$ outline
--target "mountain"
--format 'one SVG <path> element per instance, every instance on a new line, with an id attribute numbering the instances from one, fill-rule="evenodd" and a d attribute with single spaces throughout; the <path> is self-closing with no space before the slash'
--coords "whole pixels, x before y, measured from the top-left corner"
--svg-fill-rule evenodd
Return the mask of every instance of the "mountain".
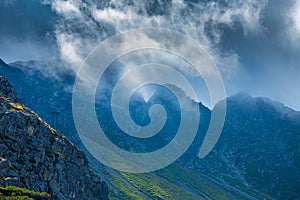
<path id="1" fill-rule="evenodd" d="M 197 158 L 192 159 L 191 169 L 204 173 L 218 181 L 243 190 L 247 188 L 252 188 L 258 191 L 269 194 L 276 199 L 296 199 L 300 198 L 300 134 L 300 113 L 289 108 L 278 102 L 265 98 L 253 98 L 246 93 L 239 93 L 227 99 L 227 114 L 225 124 L 220 138 L 217 144 L 209 156 L 201 160 Z"/>
<path id="2" fill-rule="evenodd" d="M 236 170 L 236 174 L 244 185 L 255 188 L 273 195 L 280 199 L 296 199 L 300 198 L 300 122 L 300 113 L 284 106 L 284 105 L 266 98 L 252 98 L 248 95 L 238 94 L 228 98 L 228 111 L 224 129 L 218 145 L 215 148 L 217 154 L 220 154 L 226 164 L 231 166 L 231 168 Z"/>
<path id="3" fill-rule="evenodd" d="M 26 64 L 26 62 L 15 62 L 10 66 L 0 59 L 0 75 L 5 76 L 15 88 L 16 92 L 24 104 L 28 106 L 37 113 L 54 128 L 65 134 L 73 143 L 78 144 L 79 139 L 68 133 L 73 133 L 76 131 L 73 124 L 71 106 L 71 93 L 72 89 L 71 84 L 75 78 L 66 73 L 61 74 L 57 77 L 52 76 L 48 73 L 43 73 L 43 67 L 37 68 L 32 67 L 33 63 L 35 67 L 40 62 L 30 61 Z"/>
<path id="4" fill-rule="evenodd" d="M 52 199 L 108 199 L 108 191 L 106 183 L 99 178 L 89 167 L 87 159 L 83 152 L 76 147 L 57 131 L 50 126 L 35 113 L 20 103 L 13 88 L 9 83 L 5 77 L 0 77 L 0 178 L 0 186 L 10 186 L 12 185 L 36 191 L 49 193 Z"/>
<path id="5" fill-rule="evenodd" d="M 176 162 L 168 167 L 159 171 L 145 174 L 131 174 L 119 172 L 104 166 L 90 155 L 80 142 L 73 123 L 71 106 L 72 100 L 71 92 L 74 76 L 66 75 L 62 79 L 46 76 L 36 71 L 27 71 L 32 63 L 27 63 L 8 65 L 2 61 L 0 65 L 0 74 L 9 78 L 22 102 L 34 109 L 42 118 L 47 120 L 53 127 L 65 133 L 66 137 L 86 153 L 90 161 L 90 166 L 107 181 L 110 191 L 110 199 L 155 199 L 159 198 L 172 199 L 229 199 L 295 199 L 300 198 L 299 172 L 300 168 L 300 140 L 300 113 L 289 108 L 278 102 L 262 97 L 254 98 L 243 92 L 227 98 L 227 114 L 224 128 L 218 142 L 212 151 L 205 158 L 201 159 L 197 156 L 210 121 L 211 110 L 200 103 L 194 101 L 178 90 L 185 98 L 185 105 L 197 103 L 201 114 L 200 116 L 199 129 L 195 139 L 188 151 Z M 174 135 L 166 131 L 153 140 L 138 140 L 125 136 L 116 127 L 112 120 L 108 103 L 99 101 L 96 106 L 99 122 L 106 125 L 107 136 L 116 144 L 129 151 L 145 151 L 156 149 L 167 144 Z M 166 130 L 175 130 L 179 120 L 178 107 L 173 101 L 172 95 L 163 88 L 157 90 L 152 98 L 146 100 L 142 96 L 136 95 L 130 101 L 130 113 L 133 120 L 138 124 L 145 125 L 149 122 L 148 109 L 152 104 L 159 103 L 165 107 L 169 118 L 166 122 Z M 218 109 L 217 105 L 212 109 Z"/>

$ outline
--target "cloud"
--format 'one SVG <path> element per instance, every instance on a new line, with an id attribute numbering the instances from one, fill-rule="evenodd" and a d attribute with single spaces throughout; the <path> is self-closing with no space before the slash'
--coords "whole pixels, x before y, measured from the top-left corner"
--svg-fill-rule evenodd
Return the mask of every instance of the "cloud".
<path id="1" fill-rule="evenodd" d="M 295 39 L 299 39 L 300 37 L 300 0 L 295 0 L 293 4 L 288 12 L 288 18 L 290 21 L 290 36 Z"/>
<path id="2" fill-rule="evenodd" d="M 77 71 L 77 68 L 74 68 L 80 66 L 77 64 L 81 63 L 84 58 L 82 57 L 78 51 L 83 48 L 82 47 L 81 40 L 75 38 L 71 35 L 61 33 L 56 36 L 57 41 L 59 45 L 59 50 L 64 61 L 67 62 L 68 65 L 71 66 L 72 70 Z"/>
<path id="3" fill-rule="evenodd" d="M 116 23 L 119 21 L 127 20 L 133 17 L 131 16 L 133 13 L 127 11 L 119 12 L 114 9 L 110 8 L 109 8 L 102 10 L 94 8 L 93 10 L 92 8 L 92 15 L 97 21 L 101 21 L 115 24 Z"/>
<path id="4" fill-rule="evenodd" d="M 61 22 L 57 27 L 56 36 L 62 59 L 73 66 L 76 71 L 82 60 L 91 50 L 95 46 L 101 41 L 114 34 L 120 32 L 135 28 L 152 27 L 160 27 L 169 28 L 173 30 L 179 31 L 191 37 L 197 41 L 207 49 L 220 64 L 224 58 L 224 63 L 231 63 L 227 66 L 222 65 L 221 67 L 231 68 L 222 71 L 230 73 L 237 67 L 238 59 L 234 52 L 230 53 L 220 54 L 216 49 L 220 43 L 222 35 L 222 31 L 220 26 L 234 26 L 235 23 L 241 23 L 245 33 L 259 30 L 261 26 L 260 21 L 261 13 L 268 1 L 264 0 L 249 1 L 251 0 L 226 1 L 228 3 L 219 3 L 214 1 L 210 1 L 205 3 L 200 2 L 196 4 L 188 1 L 177 0 L 169 1 L 172 3 L 148 2 L 134 0 L 129 3 L 125 1 L 112 1 L 100 4 L 96 1 L 92 1 L 66 0 L 68 1 L 53 0 L 51 1 L 52 9 L 64 17 Z M 67 34 L 69 39 L 65 38 Z"/>
<path id="5" fill-rule="evenodd" d="M 61 14 L 65 17 L 70 18 L 76 17 L 80 17 L 81 13 L 78 7 L 79 6 L 79 2 L 77 1 L 53 1 L 53 3 L 51 5 L 54 10 L 59 14 Z"/>
<path id="6" fill-rule="evenodd" d="M 94 47 L 100 42 L 117 33 L 135 28 L 152 27 L 163 27 L 184 33 L 198 42 L 206 49 L 218 66 L 223 76 L 229 94 L 242 90 L 254 91 L 251 94 L 267 96 L 287 102 L 289 106 L 299 109 L 298 90 L 300 70 L 299 66 L 300 18 L 300 0 L 277 1 L 255 0 L 232 0 L 222 1 L 210 0 L 204 1 L 184 0 L 148 1 L 132 0 L 128 1 L 108 0 L 103 1 L 93 0 L 43 0 L 44 4 L 37 0 L 19 1 L 12 1 L 4 0 L 0 5 L 0 22 L 4 28 L 0 29 L 0 57 L 9 63 L 18 60 L 46 60 L 60 57 L 64 65 L 76 73 L 81 62 Z M 159 57 L 168 64 L 178 66 L 177 69 L 184 65 L 178 60 L 164 56 L 153 55 L 153 60 Z M 49 67 L 49 72 L 61 69 Z M 279 88 L 284 86 L 280 93 L 273 88 Z M 186 70 L 189 75 L 194 73 Z M 131 64 L 129 59 L 125 64 Z"/>

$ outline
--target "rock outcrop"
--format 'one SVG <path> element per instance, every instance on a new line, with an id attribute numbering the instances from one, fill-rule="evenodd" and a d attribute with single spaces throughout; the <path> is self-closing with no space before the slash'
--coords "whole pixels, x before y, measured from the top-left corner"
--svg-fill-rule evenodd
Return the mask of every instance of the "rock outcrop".
<path id="1" fill-rule="evenodd" d="M 36 191 L 51 193 L 51 199 L 97 199 L 104 200 L 108 199 L 108 188 L 105 182 L 95 175 L 89 167 L 87 159 L 84 153 L 77 148 L 62 135 L 52 128 L 37 115 L 34 112 L 20 104 L 12 87 L 4 77 L 0 77 L 0 186 L 5 186 L 12 185 L 25 188 Z"/>

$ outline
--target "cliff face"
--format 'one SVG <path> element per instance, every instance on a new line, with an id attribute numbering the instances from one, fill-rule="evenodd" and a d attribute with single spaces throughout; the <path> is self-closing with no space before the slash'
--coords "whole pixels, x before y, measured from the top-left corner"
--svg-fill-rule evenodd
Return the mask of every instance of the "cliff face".
<path id="1" fill-rule="evenodd" d="M 50 193 L 52 199 L 99 199 L 104 200 L 108 199 L 108 189 L 106 183 L 93 173 L 89 167 L 86 157 L 83 152 L 78 149 L 62 135 L 52 128 L 31 110 L 18 103 L 18 100 L 13 89 L 4 77 L 0 77 L 0 186 L 5 186 L 12 185 L 26 188 L 32 190 Z"/>

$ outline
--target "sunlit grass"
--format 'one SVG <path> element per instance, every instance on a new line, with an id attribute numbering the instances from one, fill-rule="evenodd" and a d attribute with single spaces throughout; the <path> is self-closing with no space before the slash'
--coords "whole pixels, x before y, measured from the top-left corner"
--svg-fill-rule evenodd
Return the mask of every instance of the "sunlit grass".
<path id="1" fill-rule="evenodd" d="M 31 191 L 26 189 L 13 186 L 8 186 L 6 187 L 0 187 L 0 200 L 22 200 L 31 200 L 38 199 L 43 200 L 50 199 L 50 195 L 48 193 L 42 192 L 37 192 Z"/>

